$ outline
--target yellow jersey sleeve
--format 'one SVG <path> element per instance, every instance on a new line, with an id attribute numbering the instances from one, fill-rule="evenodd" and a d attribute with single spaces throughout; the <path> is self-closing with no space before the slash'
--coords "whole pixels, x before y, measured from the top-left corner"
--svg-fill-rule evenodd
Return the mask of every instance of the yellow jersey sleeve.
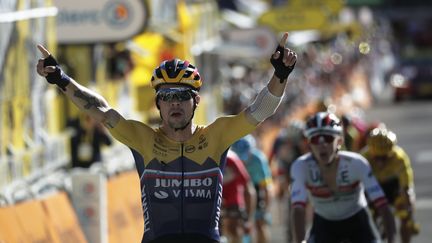
<path id="1" fill-rule="evenodd" d="M 208 128 L 210 128 L 212 132 L 212 135 L 218 138 L 220 150 L 226 150 L 230 146 L 236 141 L 246 135 L 254 131 L 257 125 L 250 123 L 247 118 L 245 111 L 243 111 L 236 115 L 220 117 L 214 123 L 210 124 Z"/>
<path id="2" fill-rule="evenodd" d="M 401 148 L 399 147 L 395 147 L 394 151 L 396 155 L 397 161 L 398 159 L 398 164 L 400 167 L 399 172 L 399 176 L 400 186 L 403 188 L 408 188 L 413 187 L 414 183 L 413 172 L 411 165 L 411 163 L 409 157 L 405 151 Z"/>
<path id="3" fill-rule="evenodd" d="M 113 128 L 108 129 L 112 136 L 120 142 L 131 148 L 140 152 L 144 151 L 143 147 L 146 146 L 146 141 L 149 143 L 153 142 L 154 133 L 153 129 L 147 125 L 141 122 L 133 120 L 128 120 L 121 118 L 117 125 Z"/>

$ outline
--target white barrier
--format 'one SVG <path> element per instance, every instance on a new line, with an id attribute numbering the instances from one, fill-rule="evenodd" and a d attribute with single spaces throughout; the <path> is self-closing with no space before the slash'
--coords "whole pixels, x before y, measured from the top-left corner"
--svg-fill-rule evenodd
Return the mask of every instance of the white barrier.
<path id="1" fill-rule="evenodd" d="M 107 208 L 107 204 L 106 177 L 102 174 L 96 173 L 92 173 L 86 170 L 74 172 L 71 177 L 72 186 L 71 199 L 79 220 L 80 224 L 89 243 L 108 243 Z"/>

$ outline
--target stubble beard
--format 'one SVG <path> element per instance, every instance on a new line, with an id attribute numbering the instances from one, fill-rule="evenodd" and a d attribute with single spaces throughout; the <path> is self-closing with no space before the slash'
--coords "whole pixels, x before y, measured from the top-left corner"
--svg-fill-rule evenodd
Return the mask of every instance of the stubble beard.
<path id="1" fill-rule="evenodd" d="M 175 130 L 183 128 L 188 124 L 188 120 L 187 119 L 183 119 L 180 121 L 168 121 L 168 124 L 170 128 Z"/>

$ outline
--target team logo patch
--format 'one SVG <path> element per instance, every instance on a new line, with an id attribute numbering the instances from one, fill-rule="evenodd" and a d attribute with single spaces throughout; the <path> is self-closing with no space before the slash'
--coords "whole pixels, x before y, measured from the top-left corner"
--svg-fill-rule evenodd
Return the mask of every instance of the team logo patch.
<path id="1" fill-rule="evenodd" d="M 165 199 L 169 197 L 167 196 L 169 196 L 167 192 L 161 191 L 156 191 L 155 193 L 154 191 L 154 196 L 159 199 Z"/>
<path id="2" fill-rule="evenodd" d="M 125 2 L 122 2 L 112 1 L 107 3 L 105 7 L 104 13 L 106 13 L 105 16 L 105 20 L 107 24 L 113 27 L 120 28 L 125 26 L 131 22 L 132 16 L 132 12 L 133 12 L 130 6 Z"/>
<path id="3" fill-rule="evenodd" d="M 189 145 L 185 147 L 185 152 L 187 153 L 191 153 L 195 151 L 196 149 L 194 145 Z"/>

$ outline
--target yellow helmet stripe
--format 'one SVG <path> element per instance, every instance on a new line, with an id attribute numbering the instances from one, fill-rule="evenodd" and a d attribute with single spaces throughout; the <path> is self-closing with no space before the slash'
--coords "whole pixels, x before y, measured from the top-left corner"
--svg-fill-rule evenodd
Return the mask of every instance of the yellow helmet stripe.
<path id="1" fill-rule="evenodd" d="M 166 72 L 166 70 L 165 69 L 161 69 L 161 71 L 163 78 L 166 82 L 172 83 L 179 82 L 182 78 L 186 70 L 184 69 L 180 71 L 179 75 L 178 75 L 174 78 L 170 78 Z"/>

